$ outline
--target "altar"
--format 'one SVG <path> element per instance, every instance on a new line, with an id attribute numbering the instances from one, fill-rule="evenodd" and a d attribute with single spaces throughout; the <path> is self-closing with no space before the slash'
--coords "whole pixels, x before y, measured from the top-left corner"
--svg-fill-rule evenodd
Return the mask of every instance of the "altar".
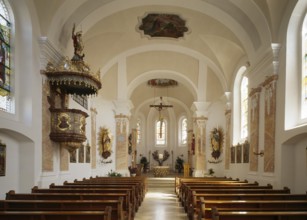
<path id="1" fill-rule="evenodd" d="M 154 168 L 153 166 L 153 171 L 154 177 L 164 177 L 168 175 L 169 173 L 169 168 L 170 170 L 169 166 L 155 166 Z"/>

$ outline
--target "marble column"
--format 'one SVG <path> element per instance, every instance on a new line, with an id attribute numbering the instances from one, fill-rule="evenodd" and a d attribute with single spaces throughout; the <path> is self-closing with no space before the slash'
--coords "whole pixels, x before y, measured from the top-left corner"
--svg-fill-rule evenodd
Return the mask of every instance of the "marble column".
<path id="1" fill-rule="evenodd" d="M 49 83 L 45 82 L 44 84 L 43 82 L 42 107 L 42 116 L 43 114 L 42 123 L 42 171 L 45 172 L 52 172 L 54 164 L 53 157 L 55 149 L 56 148 L 52 145 L 57 145 L 56 147 L 60 147 L 58 146 L 60 145 L 56 143 L 54 144 L 53 144 L 49 137 L 51 126 L 51 122 L 50 117 L 51 119 L 51 114 L 49 110 L 50 105 L 48 103 L 48 98 L 50 95 L 50 88 Z"/>
<path id="2" fill-rule="evenodd" d="M 137 143 L 137 129 L 133 128 L 132 130 L 131 128 L 132 141 L 131 139 L 132 145 L 132 151 L 131 156 L 132 158 L 131 157 L 132 166 L 136 166 L 137 162 L 138 164 L 137 157 L 137 151 L 136 147 Z"/>
<path id="3" fill-rule="evenodd" d="M 226 122 L 225 127 L 225 156 L 224 154 L 225 162 L 225 169 L 229 170 L 230 166 L 230 159 L 231 155 L 230 154 L 230 150 L 232 146 L 231 141 L 231 118 L 232 114 L 231 107 L 231 92 L 225 92 L 224 96 L 225 108 L 225 118 Z"/>
<path id="4" fill-rule="evenodd" d="M 91 169 L 96 169 L 96 161 L 97 143 L 97 139 L 96 122 L 97 110 L 95 108 L 91 108 L 90 110 L 91 112 L 90 116 L 91 122 Z"/>
<path id="5" fill-rule="evenodd" d="M 129 164 L 128 163 L 129 156 L 128 152 L 129 132 L 129 119 L 131 114 L 130 111 L 133 107 L 133 106 L 130 100 L 115 100 L 117 101 L 114 101 L 115 110 L 114 108 L 115 116 L 115 124 L 116 122 L 115 131 L 115 136 L 116 134 L 115 141 L 116 139 L 115 146 L 116 150 L 115 157 L 115 165 L 116 171 L 121 173 L 124 175 L 129 176 L 130 174 L 128 168 Z"/>
<path id="6" fill-rule="evenodd" d="M 271 75 L 273 76 L 268 77 L 263 84 L 263 85 L 265 89 L 265 127 L 264 132 L 265 130 L 264 139 L 264 172 L 274 172 L 275 168 L 275 133 L 276 127 L 275 129 L 276 119 L 276 82 L 279 76 L 275 75 Z"/>
<path id="7" fill-rule="evenodd" d="M 126 173 L 128 174 L 128 135 L 129 121 L 127 116 L 122 114 L 115 116 L 116 124 L 116 170 L 117 172 Z"/>
<path id="8" fill-rule="evenodd" d="M 196 177 L 203 177 L 206 172 L 206 125 L 208 118 L 207 119 L 208 112 L 208 108 L 210 104 L 209 102 L 194 102 L 192 108 L 191 108 L 194 113 L 194 121 L 193 128 L 195 136 L 195 154 L 193 163 L 194 167 L 194 171 L 193 175 Z"/>
<path id="9" fill-rule="evenodd" d="M 206 126 L 207 118 L 205 117 L 194 118 L 195 122 L 195 169 L 195 175 L 196 177 L 200 177 L 204 176 L 206 169 Z"/>
<path id="10" fill-rule="evenodd" d="M 193 130 L 188 130 L 188 134 L 187 138 L 188 142 L 188 162 L 191 168 L 192 166 L 193 168 L 192 162 L 192 158 L 194 154 L 195 142 L 195 138 L 193 136 Z"/>
<path id="11" fill-rule="evenodd" d="M 227 171 L 230 167 L 230 157 L 231 139 L 231 110 L 226 110 L 225 115 L 226 119 L 226 123 L 225 140 L 225 169 L 227 169 Z"/>
<path id="12" fill-rule="evenodd" d="M 257 88 L 252 90 L 249 95 L 251 101 L 250 114 L 250 149 L 251 147 L 250 154 L 250 171 L 258 172 L 258 159 L 259 155 L 255 155 L 254 152 L 257 153 L 259 152 L 259 118 L 260 102 L 260 98 L 261 86 Z"/>

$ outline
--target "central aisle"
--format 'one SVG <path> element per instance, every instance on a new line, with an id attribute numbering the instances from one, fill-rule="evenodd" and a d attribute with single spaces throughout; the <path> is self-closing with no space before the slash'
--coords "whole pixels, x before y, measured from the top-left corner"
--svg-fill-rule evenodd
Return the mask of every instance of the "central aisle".
<path id="1" fill-rule="evenodd" d="M 186 213 L 185 213 L 183 208 L 179 202 L 177 197 L 174 191 L 174 184 L 175 178 L 148 178 L 148 191 L 142 204 L 135 216 L 134 220 L 167 220 L 171 219 L 176 220 L 187 220 L 188 218 Z"/>

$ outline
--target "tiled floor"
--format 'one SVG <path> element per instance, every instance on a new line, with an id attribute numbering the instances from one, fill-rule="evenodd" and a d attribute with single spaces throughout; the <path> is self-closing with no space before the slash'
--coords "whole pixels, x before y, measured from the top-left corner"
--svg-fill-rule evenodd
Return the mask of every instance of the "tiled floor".
<path id="1" fill-rule="evenodd" d="M 174 192 L 174 187 L 154 187 L 150 184 L 148 191 L 142 204 L 135 216 L 134 220 L 171 220 L 169 219 L 176 220 L 187 220 L 188 218 L 186 213 L 185 213 L 183 208 L 178 201 L 178 199 Z"/>

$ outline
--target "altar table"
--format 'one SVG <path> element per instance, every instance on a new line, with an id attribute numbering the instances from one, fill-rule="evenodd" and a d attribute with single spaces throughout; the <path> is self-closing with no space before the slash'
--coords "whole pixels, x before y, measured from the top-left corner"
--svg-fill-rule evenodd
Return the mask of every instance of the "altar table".
<path id="1" fill-rule="evenodd" d="M 169 166 L 155 166 L 157 167 L 153 167 L 153 173 L 155 177 L 164 177 L 168 175 L 169 173 Z"/>

